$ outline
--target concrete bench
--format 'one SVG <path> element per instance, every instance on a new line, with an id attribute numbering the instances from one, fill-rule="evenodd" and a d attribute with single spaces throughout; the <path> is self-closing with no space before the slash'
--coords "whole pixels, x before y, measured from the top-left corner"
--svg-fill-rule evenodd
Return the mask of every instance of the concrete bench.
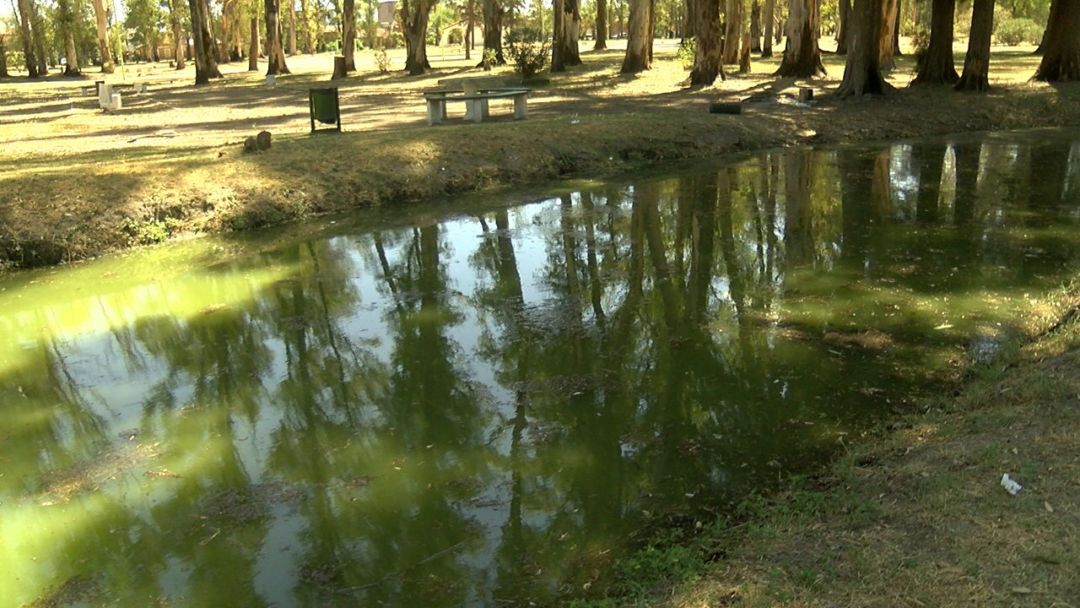
<path id="1" fill-rule="evenodd" d="M 514 119 L 519 120 L 527 119 L 527 97 L 530 90 L 521 88 L 509 89 L 500 88 L 491 90 L 480 90 L 474 93 L 461 93 L 447 89 L 430 91 L 424 93 L 427 104 L 428 125 L 440 124 L 447 117 L 447 103 L 452 102 L 464 102 L 466 106 L 466 119 L 475 122 L 481 122 L 489 116 L 488 102 L 493 99 L 512 99 L 514 103 Z"/>

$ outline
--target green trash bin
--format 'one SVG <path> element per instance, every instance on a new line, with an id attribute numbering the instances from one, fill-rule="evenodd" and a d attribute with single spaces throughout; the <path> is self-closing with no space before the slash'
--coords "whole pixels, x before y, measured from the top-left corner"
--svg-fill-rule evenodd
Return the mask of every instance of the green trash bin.
<path id="1" fill-rule="evenodd" d="M 337 86 L 326 88 L 315 88 L 309 89 L 309 108 L 312 133 L 316 131 L 316 121 L 322 124 L 331 124 L 335 126 L 334 130 L 341 132 L 341 123 L 339 99 Z"/>

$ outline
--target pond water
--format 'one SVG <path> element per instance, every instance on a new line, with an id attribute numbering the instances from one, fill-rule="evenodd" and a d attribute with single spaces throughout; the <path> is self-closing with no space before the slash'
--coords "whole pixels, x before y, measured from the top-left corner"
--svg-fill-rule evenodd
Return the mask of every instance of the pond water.
<path id="1" fill-rule="evenodd" d="M 67 269 L 15 274 L 0 285 L 0 605 L 307 606 L 335 605 L 424 607 L 550 604 L 603 590 L 613 562 L 660 520 L 704 517 L 793 471 L 810 470 L 869 425 L 942 388 L 966 363 L 990 356 L 1039 295 L 1069 279 L 1080 255 L 1080 132 L 1043 131 L 866 147 L 774 152 L 736 162 L 611 181 L 517 202 L 476 200 L 364 214 L 365 219 L 247 237 L 211 238 L 114 257 Z"/>

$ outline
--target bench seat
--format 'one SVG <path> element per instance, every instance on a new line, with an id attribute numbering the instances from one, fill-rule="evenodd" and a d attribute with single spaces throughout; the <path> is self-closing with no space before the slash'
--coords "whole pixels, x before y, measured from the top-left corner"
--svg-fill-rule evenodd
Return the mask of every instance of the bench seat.
<path id="1" fill-rule="evenodd" d="M 476 122 L 481 122 L 489 116 L 488 102 L 493 99 L 512 99 L 514 103 L 514 119 L 521 120 L 527 118 L 527 96 L 530 90 L 518 87 L 514 88 L 498 87 L 489 89 L 481 89 L 473 93 L 462 93 L 458 91 L 447 89 L 441 89 L 426 91 L 424 96 L 427 103 L 428 119 L 428 125 L 440 124 L 447 117 L 447 103 L 452 102 L 464 102 L 466 106 L 466 119 Z"/>

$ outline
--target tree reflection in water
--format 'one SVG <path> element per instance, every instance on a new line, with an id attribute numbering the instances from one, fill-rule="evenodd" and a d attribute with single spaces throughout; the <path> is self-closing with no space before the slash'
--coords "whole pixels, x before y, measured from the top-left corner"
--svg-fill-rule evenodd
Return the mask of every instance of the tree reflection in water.
<path id="1" fill-rule="evenodd" d="M 109 292 L 89 283 L 26 306 L 6 291 L 0 329 L 10 338 L 0 351 L 4 475 L 0 477 L 0 534 L 11 547 L 0 563 L 18 582 L 0 585 L 0 605 L 79 593 L 135 604 L 162 598 L 197 604 L 443 606 L 545 603 L 602 589 L 618 556 L 663 518 L 693 521 L 771 483 L 785 471 L 806 470 L 859 430 L 941 381 L 969 345 L 998 337 L 1023 306 L 1023 294 L 1055 285 L 1075 262 L 1080 214 L 1080 147 L 1066 138 L 994 139 L 764 154 L 735 165 L 611 185 L 458 219 L 344 230 L 328 238 L 294 241 L 162 282 Z"/>

